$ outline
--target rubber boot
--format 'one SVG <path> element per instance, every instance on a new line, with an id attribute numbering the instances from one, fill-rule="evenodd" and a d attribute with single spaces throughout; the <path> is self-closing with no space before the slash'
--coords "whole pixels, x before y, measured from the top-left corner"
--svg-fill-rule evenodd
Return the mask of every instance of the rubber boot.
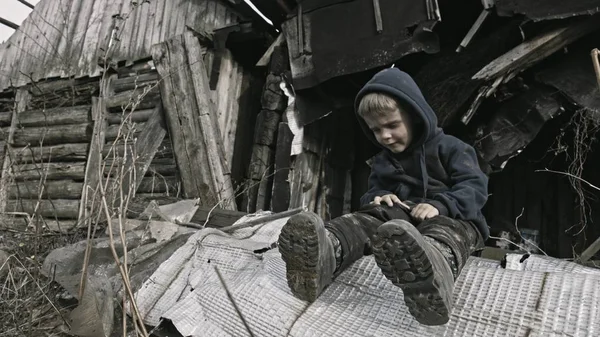
<path id="1" fill-rule="evenodd" d="M 373 253 L 377 263 L 386 277 L 395 285 L 402 289 L 405 302 L 412 316 L 420 323 L 426 325 L 441 325 L 448 322 L 452 309 L 452 298 L 454 283 L 471 252 L 483 242 L 480 234 L 470 223 L 459 221 L 442 216 L 438 216 L 423 222 L 418 229 L 408 222 L 403 220 L 392 220 L 380 226 L 373 244 Z"/>
<path id="2" fill-rule="evenodd" d="M 284 226 L 281 231 L 278 242 L 280 253 L 286 265 L 286 273 L 288 284 L 293 294 L 298 298 L 313 303 L 321 293 L 332 281 L 336 266 L 334 247 L 322 220 L 317 214 L 310 212 L 293 215 Z"/>

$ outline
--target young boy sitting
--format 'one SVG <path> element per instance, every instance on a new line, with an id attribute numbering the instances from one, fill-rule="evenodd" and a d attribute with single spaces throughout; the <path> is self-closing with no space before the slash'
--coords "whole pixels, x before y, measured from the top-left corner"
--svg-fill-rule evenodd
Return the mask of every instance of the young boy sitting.
<path id="1" fill-rule="evenodd" d="M 436 115 L 424 98 L 419 88 L 410 76 L 396 68 L 389 68 L 376 74 L 358 93 L 355 105 L 359 122 L 368 138 L 383 149 L 372 161 L 368 192 L 361 199 L 362 209 L 332 220 L 325 224 L 315 213 L 302 213 L 292 217 L 282 229 L 278 242 L 282 257 L 286 264 L 288 284 L 296 297 L 313 302 L 333 278 L 362 256 L 372 253 L 383 274 L 395 285 L 402 289 L 405 302 L 410 312 L 421 324 L 430 325 L 446 324 L 451 313 L 454 282 L 471 253 L 482 246 L 490 233 L 481 211 L 487 199 L 487 177 L 479 168 L 474 149 L 458 139 L 444 133 L 437 125 Z"/>

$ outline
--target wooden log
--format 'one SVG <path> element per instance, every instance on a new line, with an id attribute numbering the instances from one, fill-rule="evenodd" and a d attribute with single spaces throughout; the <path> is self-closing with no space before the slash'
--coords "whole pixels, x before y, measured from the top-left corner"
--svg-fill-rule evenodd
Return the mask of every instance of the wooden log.
<path id="1" fill-rule="evenodd" d="M 40 181 L 24 181 L 16 182 L 9 187 L 9 199 L 34 199 L 38 198 L 47 199 L 78 199 L 81 197 L 83 186 L 83 182 L 75 182 L 71 180 L 47 180 L 42 185 Z"/>
<path id="2" fill-rule="evenodd" d="M 276 112 L 267 110 L 263 110 L 258 114 L 255 128 L 255 132 L 254 143 L 261 145 L 274 146 L 276 142 L 276 138 L 278 127 L 279 122 L 281 118 L 280 114 Z"/>
<path id="3" fill-rule="evenodd" d="M 0 112 L 0 126 L 10 126 L 12 118 L 12 113 L 11 111 L 7 111 L 5 112 Z"/>
<path id="4" fill-rule="evenodd" d="M 112 159 L 115 157 L 123 157 L 126 149 L 130 153 L 135 148 L 134 145 L 137 142 L 131 141 L 126 143 L 121 140 L 117 140 L 116 142 L 111 142 L 107 143 L 103 150 L 103 158 Z M 171 144 L 170 139 L 164 139 L 159 146 L 155 155 L 155 158 L 174 158 L 173 149 Z"/>
<path id="5" fill-rule="evenodd" d="M 224 152 L 213 105 L 209 98 L 210 93 L 207 76 L 198 40 L 190 33 L 185 33 L 152 48 L 152 55 L 161 78 L 160 86 L 168 125 L 178 167 L 180 172 L 185 197 L 200 197 L 202 205 L 211 206 L 221 201 L 225 208 L 234 209 L 233 192 L 230 177 L 223 159 Z"/>
<path id="6" fill-rule="evenodd" d="M 29 219 L 23 216 L 1 215 L 0 218 L 0 228 L 3 228 L 15 230 L 22 232 L 29 230 L 35 230 L 35 228 L 46 229 L 53 232 L 67 233 L 73 229 L 74 229 L 77 224 L 77 220 L 61 219 L 43 218 L 37 217 Z"/>
<path id="7" fill-rule="evenodd" d="M 85 173 L 85 162 L 66 162 L 64 163 L 51 163 L 35 164 L 15 165 L 12 167 L 14 174 L 14 178 L 17 180 L 38 180 L 44 177 L 48 180 L 66 179 L 83 180 Z"/>
<path id="8" fill-rule="evenodd" d="M 10 144 L 13 146 L 39 146 L 39 144 L 47 145 L 51 145 L 71 143 L 80 143 L 87 142 L 90 140 L 92 128 L 90 124 L 86 123 L 87 124 L 61 125 L 42 127 L 36 127 L 20 128 L 15 130 L 13 142 Z"/>
<path id="9" fill-rule="evenodd" d="M 13 148 L 12 151 L 13 161 L 17 164 L 48 162 L 50 159 L 52 162 L 61 161 L 73 161 L 86 160 L 89 146 L 87 143 L 78 143 L 74 144 L 64 144 L 49 146 L 37 146 Z"/>
<path id="10" fill-rule="evenodd" d="M 79 210 L 80 200 L 75 200 L 59 199 L 55 200 L 43 199 L 39 200 L 33 199 L 22 199 L 18 200 L 8 200 L 6 211 L 9 212 L 23 212 L 31 215 L 36 214 L 43 217 L 65 219 L 77 219 Z"/>
<path id="11" fill-rule="evenodd" d="M 287 123 L 281 122 L 279 126 L 274 164 L 274 173 L 272 193 L 271 204 L 271 210 L 275 212 L 281 212 L 286 210 L 289 208 L 290 200 L 290 188 L 288 180 L 291 162 L 291 144 L 293 139 L 293 135 Z"/>
<path id="12" fill-rule="evenodd" d="M 583 36 L 600 28 L 600 21 L 595 18 L 591 18 L 579 22 L 575 24 L 569 22 L 564 26 L 553 30 L 523 43 L 491 62 L 473 76 L 473 79 L 479 79 L 489 81 L 501 76 L 506 76 L 510 73 L 515 74 L 528 68 Z"/>
<path id="13" fill-rule="evenodd" d="M 145 109 L 143 110 L 134 110 L 133 112 L 119 113 L 112 113 L 107 115 L 107 119 L 108 125 L 121 125 L 124 121 L 127 123 L 142 123 L 147 121 L 151 116 L 154 109 Z"/>
<path id="14" fill-rule="evenodd" d="M 280 83 L 282 80 L 280 76 L 273 74 L 268 74 L 263 93 L 261 100 L 262 109 L 281 112 L 284 111 L 287 106 L 287 98 L 284 94 L 280 87 Z"/>
<path id="15" fill-rule="evenodd" d="M 18 89 L 15 98 L 17 105 L 15 110 L 12 115 L 11 124 L 6 140 L 6 153 L 10 153 L 11 149 L 11 145 L 14 141 L 14 134 L 17 126 L 18 114 L 26 110 L 29 105 L 31 99 L 31 95 L 27 89 Z M 8 183 L 12 177 L 11 172 L 11 168 L 13 164 L 11 156 L 4 155 L 2 159 L 2 170 L 0 180 L 0 205 L 0 213 L 5 211 L 7 203 L 7 187 Z"/>
<path id="16" fill-rule="evenodd" d="M 142 88 L 154 85 L 157 85 L 158 79 L 158 72 L 148 72 L 150 73 L 136 74 L 133 76 L 126 77 L 117 79 L 113 81 L 112 86 L 115 93 Z"/>
<path id="17" fill-rule="evenodd" d="M 106 102 L 105 102 L 107 109 L 128 110 L 136 110 L 153 109 L 160 101 L 160 92 L 157 86 L 151 89 L 143 88 L 121 92 L 113 96 L 109 96 L 105 98 Z"/>
<path id="18" fill-rule="evenodd" d="M 84 106 L 80 106 L 56 108 L 25 111 L 19 114 L 18 121 L 20 127 L 34 127 L 55 125 L 76 124 L 82 124 L 90 122 L 90 108 L 89 104 Z"/>

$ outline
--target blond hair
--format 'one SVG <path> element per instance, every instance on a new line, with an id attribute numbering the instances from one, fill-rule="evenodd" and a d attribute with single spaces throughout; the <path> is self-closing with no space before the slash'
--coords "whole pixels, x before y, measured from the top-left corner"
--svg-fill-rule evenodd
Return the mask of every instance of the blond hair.
<path id="1" fill-rule="evenodd" d="M 394 111 L 400 108 L 397 100 L 385 94 L 376 92 L 372 92 L 367 94 L 363 96 L 359 104 L 357 112 L 359 116 L 363 118 L 373 116 L 380 116 Z"/>

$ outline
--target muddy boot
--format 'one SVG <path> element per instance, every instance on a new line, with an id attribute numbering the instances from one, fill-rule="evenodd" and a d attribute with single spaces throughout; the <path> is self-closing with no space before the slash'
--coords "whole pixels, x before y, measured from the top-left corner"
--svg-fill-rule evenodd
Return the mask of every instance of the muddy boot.
<path id="1" fill-rule="evenodd" d="M 289 287 L 297 298 L 311 302 L 315 301 L 325 287 L 331 283 L 336 266 L 335 250 L 332 242 L 321 218 L 316 213 L 308 212 L 295 215 L 289 219 L 282 229 L 278 242 L 280 253 L 286 264 L 286 272 Z"/>
<path id="2" fill-rule="evenodd" d="M 439 325 L 447 323 L 452 310 L 452 297 L 454 281 L 458 276 L 468 257 L 475 247 L 482 244 L 481 236 L 471 224 L 441 216 L 425 221 L 420 225 L 418 230 L 409 222 L 402 220 L 392 220 L 379 227 L 373 246 L 373 253 L 379 266 L 386 277 L 403 290 L 405 302 L 411 314 L 416 318 L 419 323 L 426 325 Z"/>

